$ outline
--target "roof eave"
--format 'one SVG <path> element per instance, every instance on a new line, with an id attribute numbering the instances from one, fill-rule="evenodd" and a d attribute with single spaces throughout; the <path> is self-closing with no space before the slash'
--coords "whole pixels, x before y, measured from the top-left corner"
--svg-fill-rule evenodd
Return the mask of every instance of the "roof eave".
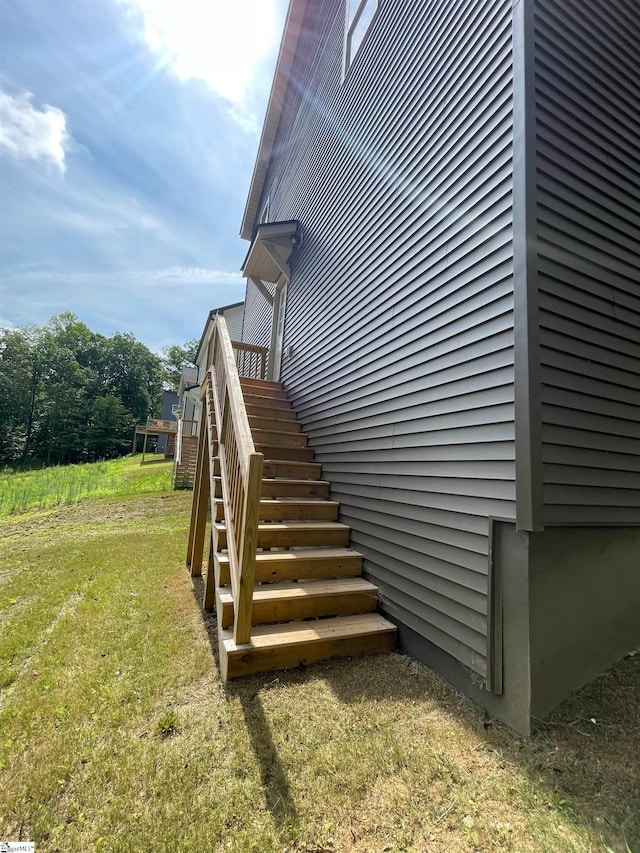
<path id="1" fill-rule="evenodd" d="M 195 357 L 193 362 L 197 367 L 198 359 L 200 356 L 207 337 L 207 333 L 209 325 L 218 312 L 224 314 L 225 311 L 240 307 L 244 304 L 242 300 L 239 302 L 233 303 L 217 308 L 211 309 L 206 320 Z"/>
<path id="2" fill-rule="evenodd" d="M 254 227 L 272 153 L 284 101 L 308 0 L 290 0 L 287 16 L 265 118 L 239 236 L 250 241 L 253 236 Z"/>

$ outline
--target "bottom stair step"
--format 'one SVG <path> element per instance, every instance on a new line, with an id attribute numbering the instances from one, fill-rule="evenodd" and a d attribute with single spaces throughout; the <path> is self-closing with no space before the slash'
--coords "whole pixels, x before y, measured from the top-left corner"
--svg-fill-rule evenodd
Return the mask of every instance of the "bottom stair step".
<path id="1" fill-rule="evenodd" d="M 266 584 L 256 587 L 254 591 L 252 616 L 254 625 L 304 619 L 371 612 L 376 609 L 378 591 L 377 587 L 361 577 L 324 580 L 312 580 Z M 219 623 L 224 628 L 229 628 L 233 623 L 234 612 L 232 595 L 230 587 L 217 590 Z"/>
<path id="2" fill-rule="evenodd" d="M 251 644 L 238 646 L 234 643 L 231 631 L 220 629 L 220 659 L 221 673 L 224 680 L 259 672 L 290 668 L 338 656 L 350 656 L 359 654 L 390 651 L 395 645 L 395 626 L 378 613 L 356 615 L 305 622 L 292 622 L 284 624 L 253 627 Z"/>

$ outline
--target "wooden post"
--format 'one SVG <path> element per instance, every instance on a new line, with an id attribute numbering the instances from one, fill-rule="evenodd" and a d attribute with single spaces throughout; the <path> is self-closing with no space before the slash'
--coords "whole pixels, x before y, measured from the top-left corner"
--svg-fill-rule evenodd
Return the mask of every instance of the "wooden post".
<path id="1" fill-rule="evenodd" d="M 210 486 L 209 467 L 211 463 L 208 452 L 205 452 L 203 462 L 203 468 L 195 517 L 195 522 L 190 567 L 192 577 L 201 576 L 205 535 L 209 504 Z"/>
<path id="2" fill-rule="evenodd" d="M 201 482 L 203 474 L 204 461 L 207 450 L 206 401 L 203 401 L 200 424 L 200 432 L 198 438 L 198 446 L 197 451 L 193 493 L 186 561 L 187 566 L 191 566 L 197 516 L 201 490 Z"/>
<path id="3" fill-rule="evenodd" d="M 263 468 L 263 455 L 259 453 L 250 454 L 246 487 L 244 513 L 244 531 L 239 558 L 240 570 L 240 581 L 234 619 L 234 642 L 239 645 L 249 643 L 251 635 L 253 595 L 255 584 L 255 563 L 257 544 L 261 487 Z"/>
<path id="4" fill-rule="evenodd" d="M 214 610 L 216 602 L 215 561 L 215 547 L 213 533 L 210 538 L 209 552 L 204 585 L 203 604 L 203 608 L 206 612 L 210 612 Z"/>

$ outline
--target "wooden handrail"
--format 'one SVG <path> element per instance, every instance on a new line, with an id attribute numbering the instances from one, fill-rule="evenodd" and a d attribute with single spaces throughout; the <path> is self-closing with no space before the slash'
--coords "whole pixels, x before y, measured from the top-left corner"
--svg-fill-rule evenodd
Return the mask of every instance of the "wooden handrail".
<path id="1" fill-rule="evenodd" d="M 242 346 L 232 345 L 224 316 L 217 314 L 210 341 L 208 373 L 214 405 L 224 512 L 234 609 L 234 640 L 238 645 L 250 642 L 260 498 L 263 466 L 263 454 L 256 452 L 245 406 L 234 349 L 242 351 Z"/>

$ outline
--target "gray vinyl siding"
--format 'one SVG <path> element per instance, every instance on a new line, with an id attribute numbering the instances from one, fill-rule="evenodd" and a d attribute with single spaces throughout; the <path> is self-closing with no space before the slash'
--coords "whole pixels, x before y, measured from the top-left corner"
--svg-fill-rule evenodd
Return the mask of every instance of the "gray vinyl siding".
<path id="1" fill-rule="evenodd" d="M 231 340 L 236 341 L 242 341 L 242 330 L 244 311 L 244 306 L 242 305 L 224 311 L 224 316 Z"/>
<path id="2" fill-rule="evenodd" d="M 292 257 L 292 278 L 288 290 L 284 345 L 293 348 L 283 363 L 282 378 L 341 509 L 341 520 L 352 526 L 352 546 L 364 552 L 366 573 L 380 586 L 382 609 L 483 676 L 486 672 L 488 517 L 515 518 L 513 316 L 511 0 L 379 1 L 377 17 L 343 84 L 344 2 L 316 0 L 311 5 L 282 115 L 264 195 L 270 197 L 272 219 L 300 219 L 304 244 Z"/>
<path id="3" fill-rule="evenodd" d="M 640 6 L 636 0 L 536 0 L 536 81 L 538 253 L 545 523 L 612 524 L 640 522 Z"/>
<path id="4" fill-rule="evenodd" d="M 270 345 L 272 322 L 272 306 L 249 278 L 247 279 L 241 340 L 246 343 L 266 347 Z M 264 281 L 264 285 L 271 293 L 275 292 L 275 285 Z"/>

